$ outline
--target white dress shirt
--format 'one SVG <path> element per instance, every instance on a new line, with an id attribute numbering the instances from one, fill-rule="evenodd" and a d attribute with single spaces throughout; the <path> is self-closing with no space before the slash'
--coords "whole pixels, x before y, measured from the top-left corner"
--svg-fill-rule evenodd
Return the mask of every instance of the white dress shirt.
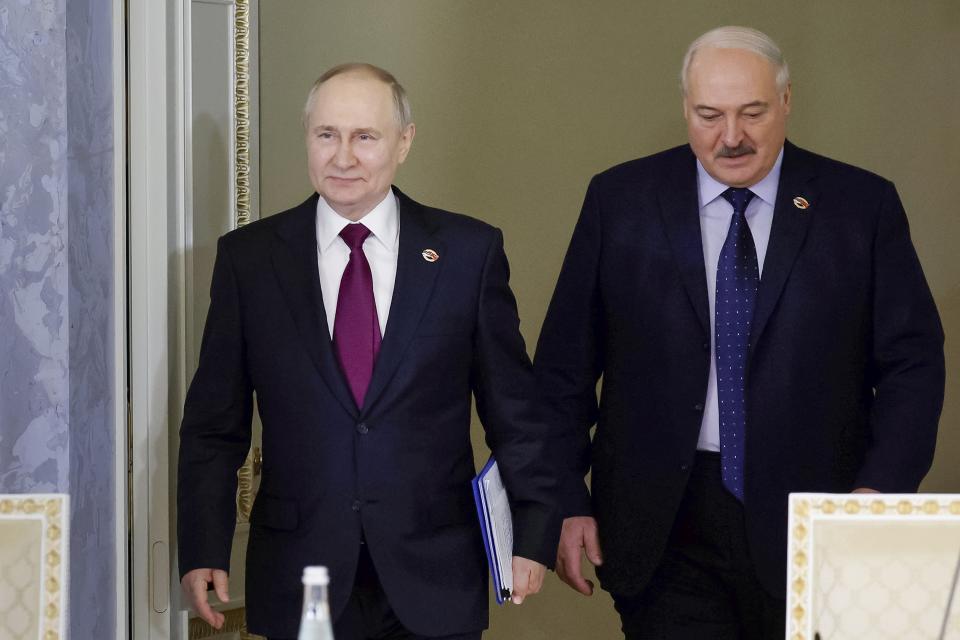
<path id="1" fill-rule="evenodd" d="M 383 200 L 360 220 L 371 232 L 364 242 L 363 250 L 371 269 L 374 295 L 381 335 L 385 334 L 394 288 L 397 268 L 399 233 L 398 200 L 391 189 Z M 341 278 L 349 260 L 350 249 L 339 235 L 340 231 L 351 222 L 334 211 L 321 196 L 317 202 L 316 225 L 319 276 L 329 333 L 332 339 Z"/>
<path id="2" fill-rule="evenodd" d="M 708 292 L 710 327 L 710 367 L 704 411 L 698 443 L 698 450 L 720 451 L 719 418 L 715 342 L 715 313 L 716 279 L 719 257 L 729 229 L 733 212 L 733 206 L 721 195 L 728 187 L 709 175 L 699 161 L 697 163 L 700 223 Z M 755 245 L 761 278 L 772 225 L 783 154 L 782 150 L 770 172 L 759 182 L 749 188 L 755 195 L 748 205 L 745 214 Z"/>

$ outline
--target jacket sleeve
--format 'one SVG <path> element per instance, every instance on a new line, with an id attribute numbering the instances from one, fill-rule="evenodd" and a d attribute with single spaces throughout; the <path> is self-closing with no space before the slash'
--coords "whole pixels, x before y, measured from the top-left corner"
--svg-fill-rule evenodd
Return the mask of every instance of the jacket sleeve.
<path id="1" fill-rule="evenodd" d="M 563 517 L 591 515 L 590 496 L 584 479 L 590 467 L 590 430 L 598 419 L 597 384 L 604 368 L 602 346 L 603 325 L 602 302 L 598 281 L 603 240 L 595 176 L 588 189 L 579 219 L 576 225 L 541 332 L 535 356 L 535 371 L 544 414 L 552 434 L 552 441 L 561 476 L 561 513 Z"/>
<path id="2" fill-rule="evenodd" d="M 906 215 L 894 186 L 887 181 L 874 239 L 873 296 L 873 338 L 870 369 L 874 398 L 870 420 L 870 443 L 855 485 L 887 492 L 915 492 L 932 463 L 945 385 L 944 336 L 939 316 L 910 237 Z"/>
<path id="3" fill-rule="evenodd" d="M 177 521 L 180 576 L 195 568 L 216 568 L 228 571 L 236 514 L 237 471 L 244 461 L 250 446 L 252 410 L 252 388 L 246 369 L 240 295 L 236 275 L 225 238 L 220 238 L 211 285 L 211 301 L 203 336 L 198 369 L 188 390 L 180 432 L 177 497 Z"/>
<path id="4" fill-rule="evenodd" d="M 510 500 L 514 529 L 514 555 L 534 560 L 552 568 L 555 560 L 560 524 L 556 502 L 556 473 L 548 455 L 545 425 L 537 411 L 535 382 L 531 363 L 519 330 L 519 320 L 515 298 L 509 286 L 509 269 L 500 230 L 496 230 L 487 252 L 481 279 L 471 378 L 479 417 L 484 427 L 487 443 L 496 458 Z"/>

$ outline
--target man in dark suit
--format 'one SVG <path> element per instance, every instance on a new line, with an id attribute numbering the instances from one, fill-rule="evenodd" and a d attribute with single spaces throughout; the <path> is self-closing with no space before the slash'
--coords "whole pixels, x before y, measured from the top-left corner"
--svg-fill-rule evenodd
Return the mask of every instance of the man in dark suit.
<path id="1" fill-rule="evenodd" d="M 390 73 L 371 65 L 353 64 L 332 68 L 313 85 L 304 112 L 309 174 L 317 193 L 298 206 L 225 235 L 219 243 L 199 367 L 188 394 L 181 431 L 178 485 L 178 541 L 182 584 L 192 604 L 207 621 L 219 628 L 224 618 L 206 603 L 208 583 L 224 601 L 235 516 L 236 473 L 250 446 L 252 398 L 255 394 L 263 426 L 263 476 L 252 514 L 246 570 L 247 621 L 251 631 L 274 638 L 296 637 L 302 596 L 301 573 L 305 565 L 327 565 L 331 576 L 330 605 L 337 639 L 382 638 L 478 639 L 487 623 L 487 568 L 470 482 L 475 470 L 469 435 L 472 393 L 510 498 L 514 525 L 513 602 L 539 590 L 548 563 L 552 564 L 560 526 L 555 507 L 554 477 L 543 454 L 544 429 L 533 404 L 535 381 L 522 339 L 500 231 L 478 220 L 420 205 L 390 186 L 415 134 L 405 93 Z"/>
<path id="2" fill-rule="evenodd" d="M 787 505 L 788 492 L 915 491 L 931 464 L 944 388 L 943 336 L 938 315 L 909 236 L 906 217 L 893 184 L 876 175 L 803 150 L 786 141 L 786 121 L 792 104 L 788 70 L 778 48 L 764 33 L 730 26 L 707 33 L 691 45 L 683 64 L 682 80 L 689 144 L 617 166 L 592 178 L 540 337 L 534 365 L 560 445 L 566 476 L 561 482 L 564 521 L 557 561 L 558 576 L 588 596 L 594 587 L 581 574 L 581 549 L 597 568 L 602 587 L 612 593 L 627 638 L 687 639 L 782 638 L 784 629 Z M 583 482 L 592 468 L 592 497 Z M 595 384 L 603 376 L 599 405 Z"/>

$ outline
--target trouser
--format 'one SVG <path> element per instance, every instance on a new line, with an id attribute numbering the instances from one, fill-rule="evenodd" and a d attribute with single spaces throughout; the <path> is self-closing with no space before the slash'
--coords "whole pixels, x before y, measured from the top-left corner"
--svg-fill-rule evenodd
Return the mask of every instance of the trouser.
<path id="1" fill-rule="evenodd" d="M 478 631 L 470 633 L 436 637 L 421 636 L 407 630 L 398 619 L 389 603 L 376 572 L 365 544 L 362 544 L 360 553 L 355 581 L 351 596 L 344 610 L 334 624 L 334 637 L 338 640 L 480 640 L 482 632 Z M 268 640 L 281 640 L 274 638 Z"/>
<path id="2" fill-rule="evenodd" d="M 719 453 L 698 452 L 689 483 L 661 561 L 647 587 L 637 595 L 623 596 L 612 594 L 626 640 L 780 640 L 784 637 L 786 620 L 786 600 L 770 595 L 759 583 L 748 549 L 743 505 L 722 486 Z"/>

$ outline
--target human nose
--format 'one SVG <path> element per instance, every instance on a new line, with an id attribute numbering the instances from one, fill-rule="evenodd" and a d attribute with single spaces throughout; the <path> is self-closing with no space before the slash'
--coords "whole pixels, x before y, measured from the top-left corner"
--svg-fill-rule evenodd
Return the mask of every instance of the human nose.
<path id="1" fill-rule="evenodd" d="M 742 142 L 743 136 L 743 131 L 738 118 L 727 118 L 725 120 L 723 132 L 723 145 L 729 148 L 736 148 Z"/>
<path id="2" fill-rule="evenodd" d="M 344 140 L 338 145 L 334 159 L 336 166 L 343 169 L 349 168 L 355 164 L 356 160 L 355 156 L 353 153 L 350 141 Z"/>

